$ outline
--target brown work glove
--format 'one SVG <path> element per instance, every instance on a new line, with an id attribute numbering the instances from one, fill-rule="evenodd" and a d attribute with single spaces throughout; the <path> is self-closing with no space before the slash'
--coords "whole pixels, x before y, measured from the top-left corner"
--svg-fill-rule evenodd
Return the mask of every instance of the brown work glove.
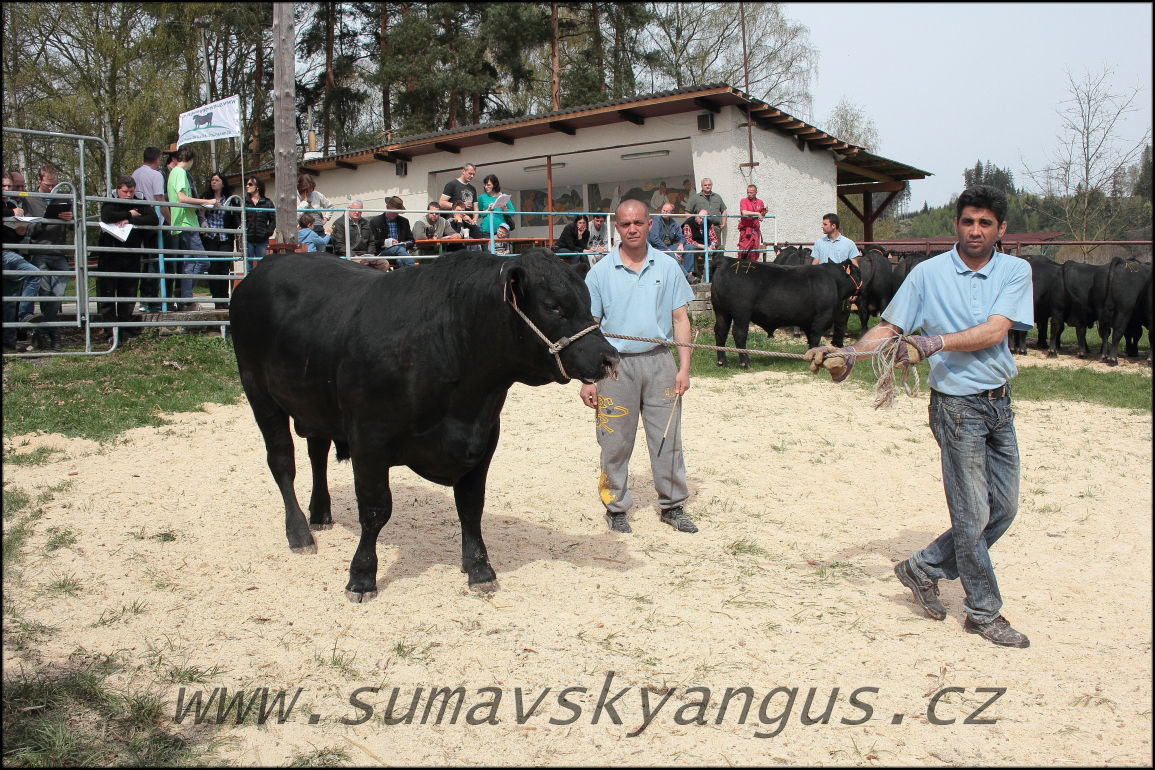
<path id="1" fill-rule="evenodd" d="M 855 351 L 850 347 L 840 348 L 829 346 L 811 348 L 804 355 L 804 360 L 810 361 L 810 371 L 815 374 L 820 366 L 830 372 L 833 382 L 840 383 L 848 377 L 853 367 L 855 360 Z"/>
<path id="2" fill-rule="evenodd" d="M 901 338 L 904 344 L 898 346 L 896 358 L 896 363 L 901 365 L 916 364 L 926 359 L 930 356 L 942 350 L 944 346 L 944 341 L 942 335 L 927 336 L 917 335 L 908 335 Z"/>

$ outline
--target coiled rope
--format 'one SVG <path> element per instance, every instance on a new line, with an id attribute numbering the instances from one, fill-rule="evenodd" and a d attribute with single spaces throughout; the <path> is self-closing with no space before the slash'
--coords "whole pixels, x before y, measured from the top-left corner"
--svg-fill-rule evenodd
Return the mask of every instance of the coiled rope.
<path id="1" fill-rule="evenodd" d="M 896 385 L 895 368 L 901 366 L 903 372 L 899 380 L 905 393 L 912 397 L 919 395 L 919 376 L 916 367 L 898 361 L 901 344 L 906 344 L 902 335 L 891 335 L 872 351 L 853 354 L 855 359 L 870 357 L 875 380 L 873 408 L 877 409 L 882 407 L 889 408 L 894 404 Z M 689 343 L 673 342 L 659 339 L 622 335 L 603 332 L 604 337 L 626 340 L 655 343 L 670 346 L 781 358 L 804 360 L 804 354 Z M 842 352 L 833 351 L 826 353 L 827 357 L 847 357 Z"/>

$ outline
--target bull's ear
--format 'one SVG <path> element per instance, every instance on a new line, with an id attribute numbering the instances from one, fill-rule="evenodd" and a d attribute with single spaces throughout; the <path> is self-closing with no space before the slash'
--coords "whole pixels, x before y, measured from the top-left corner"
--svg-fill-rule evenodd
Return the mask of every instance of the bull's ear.
<path id="1" fill-rule="evenodd" d="M 584 279 L 588 273 L 590 269 L 589 265 L 583 262 L 579 262 L 575 268 L 579 277 Z"/>
<path id="2" fill-rule="evenodd" d="M 506 301 L 513 301 L 517 303 L 524 301 L 529 291 L 529 276 L 523 265 L 506 262 L 502 269 L 503 285 L 503 296 Z"/>

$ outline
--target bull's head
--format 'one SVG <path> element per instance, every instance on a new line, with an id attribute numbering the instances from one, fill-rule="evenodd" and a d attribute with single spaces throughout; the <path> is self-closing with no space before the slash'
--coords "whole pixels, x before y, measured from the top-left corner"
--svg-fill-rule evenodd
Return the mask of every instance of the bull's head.
<path id="1" fill-rule="evenodd" d="M 501 267 L 503 297 L 520 319 L 522 325 L 519 335 L 549 372 L 548 378 L 563 383 L 573 378 L 589 384 L 616 373 L 618 353 L 606 340 L 590 312 L 590 294 L 577 270 L 564 264 L 545 249 L 537 249 L 507 261 Z"/>

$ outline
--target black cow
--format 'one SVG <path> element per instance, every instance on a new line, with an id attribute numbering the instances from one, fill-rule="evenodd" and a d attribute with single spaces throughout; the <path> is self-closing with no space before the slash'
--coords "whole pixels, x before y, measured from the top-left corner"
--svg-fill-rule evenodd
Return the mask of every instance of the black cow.
<path id="1" fill-rule="evenodd" d="M 1048 329 L 1053 306 L 1059 301 L 1062 290 L 1061 266 L 1046 257 L 1025 258 L 1032 270 L 1034 316 L 1038 335 L 1036 346 L 1040 349 L 1048 348 Z M 1027 354 L 1027 332 L 1012 330 L 1009 334 L 1009 344 L 1012 353 Z"/>
<path id="2" fill-rule="evenodd" d="M 1150 312 L 1150 296 L 1152 289 L 1152 264 L 1114 257 L 1108 266 L 1103 316 L 1104 322 L 1111 327 L 1110 341 L 1104 338 L 1103 360 L 1112 366 L 1117 365 L 1119 340 L 1126 336 L 1126 354 L 1131 357 L 1138 356 L 1138 342 L 1144 326 L 1148 328 L 1148 339 L 1150 344 L 1151 317 Z"/>
<path id="3" fill-rule="evenodd" d="M 805 330 L 809 347 L 819 346 L 822 333 L 831 327 L 836 313 L 846 299 L 853 295 L 861 276 L 858 268 L 848 261 L 842 264 L 826 263 L 818 265 L 784 266 L 771 263 L 756 263 L 719 256 L 712 264 L 711 301 L 716 318 L 714 330 L 716 346 L 724 346 L 732 324 L 735 347 L 745 349 L 750 322 L 755 322 L 771 334 L 779 327 L 796 325 Z M 749 368 L 749 356 L 744 352 L 739 354 L 740 367 Z M 718 366 L 727 366 L 725 353 L 717 351 Z M 834 346 L 843 346 L 842 335 L 835 330 Z"/>
<path id="4" fill-rule="evenodd" d="M 1085 358 L 1088 354 L 1086 329 L 1100 321 L 1100 339 L 1105 339 L 1107 335 L 1106 322 L 1101 320 L 1103 307 L 1106 295 L 1107 265 L 1094 265 L 1068 260 L 1061 267 L 1061 278 L 1063 290 L 1051 312 L 1051 337 L 1048 350 L 1048 357 L 1056 356 L 1059 349 L 1059 342 L 1065 323 L 1075 326 L 1077 343 L 1077 358 Z"/>
<path id="5" fill-rule="evenodd" d="M 895 292 L 899 288 L 914 267 L 920 263 L 929 259 L 932 255 L 922 252 L 906 252 L 900 254 L 897 262 L 894 267 L 895 285 L 894 283 Z"/>
<path id="6" fill-rule="evenodd" d="M 772 264 L 787 265 L 809 265 L 811 262 L 811 249 L 808 247 L 796 246 L 786 246 L 779 250 Z"/>
<path id="7" fill-rule="evenodd" d="M 877 247 L 868 248 L 859 260 L 862 284 L 856 302 L 857 310 L 860 322 L 860 334 L 867 330 L 870 316 L 880 314 L 892 299 L 897 286 L 897 282 L 890 262 L 883 250 Z"/>
<path id="8" fill-rule="evenodd" d="M 514 259 L 467 251 L 440 257 L 434 264 L 385 273 L 325 254 L 291 253 L 269 257 L 235 289 L 230 311 L 236 356 L 242 384 L 266 444 L 269 467 L 284 500 L 287 541 L 294 552 L 315 553 L 316 545 L 310 530 L 332 526 L 326 468 L 331 441 L 340 460 L 351 459 L 362 534 L 352 561 L 346 596 L 355 603 L 376 597 L 376 539 L 393 512 L 388 468 L 404 464 L 427 480 L 452 487 L 462 530 L 462 564 L 471 587 L 497 588 L 480 529 L 487 474 L 498 441 L 501 409 L 514 381 L 535 386 L 577 378 L 588 384 L 614 371 L 618 356 L 593 323 L 589 292 L 577 272 L 543 249 L 535 249 Z M 307 438 L 313 485 L 307 522 L 294 493 L 294 452 L 289 430 L 290 417 L 298 435 Z M 552 354 L 533 326 L 561 351 Z"/>

